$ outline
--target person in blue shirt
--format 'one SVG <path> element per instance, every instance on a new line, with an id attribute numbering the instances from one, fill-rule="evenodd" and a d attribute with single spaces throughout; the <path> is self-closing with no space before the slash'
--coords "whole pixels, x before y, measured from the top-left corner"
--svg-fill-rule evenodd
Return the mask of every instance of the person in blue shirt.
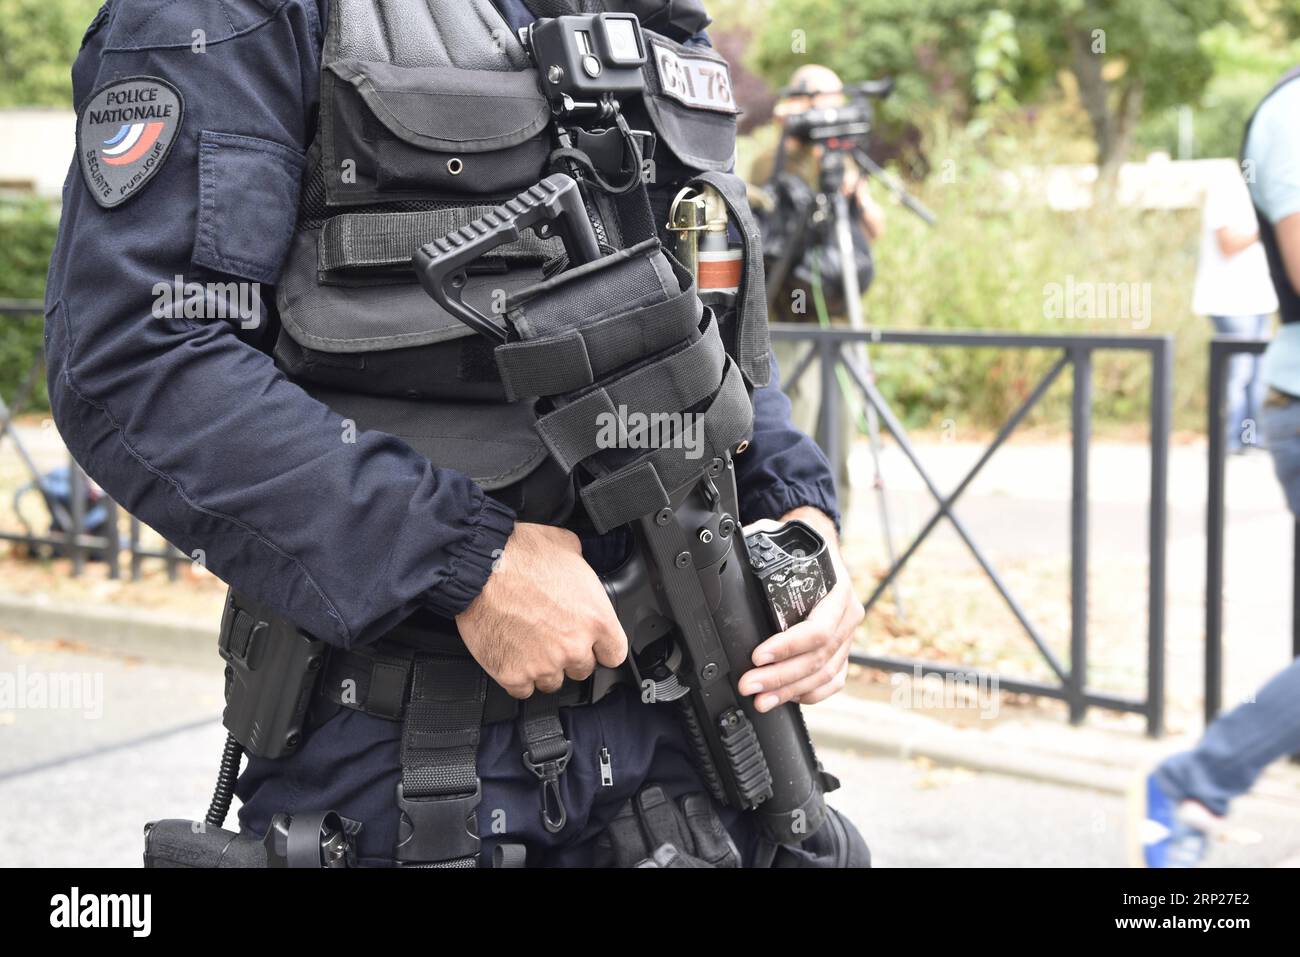
<path id="1" fill-rule="evenodd" d="M 1133 834 L 1132 845 L 1148 867 L 1189 867 L 1200 863 L 1233 798 L 1247 792 L 1268 764 L 1300 751 L 1300 658 L 1262 687 L 1254 698 L 1213 721 L 1194 750 L 1171 756 L 1146 779 L 1142 805 L 1146 812 Z M 1243 152 L 1243 171 L 1256 211 L 1263 245 L 1279 303 L 1281 327 L 1264 356 L 1263 374 L 1269 390 L 1261 417 L 1262 429 L 1291 510 L 1300 518 L 1300 71 L 1297 67 L 1264 99 L 1248 125 Z"/>
<path id="2" fill-rule="evenodd" d="M 274 294 L 297 218 L 306 152 L 317 124 L 327 0 L 107 0 L 89 28 L 72 72 L 80 142 L 63 190 L 63 215 L 47 281 L 45 338 L 51 406 L 59 430 L 78 461 L 114 499 L 235 588 L 336 649 L 360 648 L 417 612 L 455 620 L 468 649 L 489 675 L 519 699 L 624 659 L 627 641 L 575 534 L 522 521 L 463 473 L 436 466 L 402 440 L 376 430 L 340 442 L 341 417 L 284 376 L 270 355 L 278 327 Z M 669 709 L 645 709 L 634 694 L 613 693 L 595 704 L 561 712 L 575 755 L 562 784 L 571 822 L 562 843 L 542 832 L 536 808 L 538 782 L 522 767 L 512 722 L 485 726 L 478 751 L 485 857 L 498 837 L 548 847 L 549 864 L 587 863 L 596 834 L 649 777 L 678 792 L 700 786 L 687 742 Z M 358 852 L 366 863 L 390 863 L 397 832 L 398 725 L 346 709 L 319 726 L 292 757 L 274 762 L 252 759 L 240 780 L 241 824 L 260 835 L 275 812 L 329 807 L 364 824 Z M 774 382 L 755 391 L 751 449 L 736 462 L 744 521 L 804 517 L 834 541 L 838 522 L 833 478 L 814 442 L 790 425 L 790 405 Z M 841 562 L 839 584 L 806 627 L 765 641 L 740 687 L 764 711 L 788 700 L 815 704 L 843 687 L 851 639 L 863 613 Z M 158 291 L 179 278 L 198 284 L 263 283 L 258 316 L 229 318 L 158 306 Z M 521 0 L 500 0 L 502 31 L 533 19 Z M 494 830 L 493 808 L 511 809 L 505 835 Z M 601 753 L 613 754 L 612 785 L 602 784 Z M 749 838 L 734 832 L 743 853 Z"/>

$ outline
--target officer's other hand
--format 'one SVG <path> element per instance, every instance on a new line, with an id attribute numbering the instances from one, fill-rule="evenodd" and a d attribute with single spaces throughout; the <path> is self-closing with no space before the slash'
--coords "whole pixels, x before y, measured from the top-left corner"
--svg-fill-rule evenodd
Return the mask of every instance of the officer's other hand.
<path id="1" fill-rule="evenodd" d="M 755 708 L 763 713 L 789 701 L 813 705 L 842 690 L 847 679 L 848 659 L 854 634 L 864 617 L 863 606 L 854 593 L 850 576 L 841 556 L 834 524 L 824 513 L 812 508 L 798 508 L 782 516 L 782 521 L 800 520 L 811 526 L 827 541 L 833 559 L 837 584 L 803 621 L 761 643 L 753 652 L 752 660 L 756 667 L 742 675 L 738 688 L 743 695 L 755 695 Z"/>
<path id="2" fill-rule="evenodd" d="M 517 523 L 481 594 L 455 619 L 468 650 L 486 672 L 515 698 L 527 698 L 536 690 L 549 693 L 559 689 L 566 675 L 578 681 L 589 676 L 598 663 L 612 668 L 621 664 L 627 653 L 627 640 L 599 578 L 582 556 L 579 538 L 568 530 L 537 524 Z"/>

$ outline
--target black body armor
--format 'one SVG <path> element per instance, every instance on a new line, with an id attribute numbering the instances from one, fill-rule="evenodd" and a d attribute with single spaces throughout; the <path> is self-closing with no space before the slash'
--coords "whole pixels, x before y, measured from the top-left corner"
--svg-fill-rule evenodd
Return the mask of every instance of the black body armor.
<path id="1" fill-rule="evenodd" d="M 377 429 L 402 438 L 440 467 L 461 470 L 526 520 L 561 523 L 572 509 L 574 491 L 538 433 L 531 396 L 507 392 L 490 345 L 433 302 L 417 282 L 410 263 L 413 250 L 467 223 L 545 177 L 554 144 L 551 110 L 528 54 L 489 0 L 429 4 L 421 0 L 333 0 L 325 44 L 319 122 L 309 156 L 297 227 L 277 295 L 282 328 L 275 350 L 276 361 L 289 377 L 362 429 Z M 645 94 L 622 107 L 631 128 L 651 132 L 658 147 L 646 166 L 645 187 L 599 205 L 597 229 L 606 250 L 627 249 L 662 232 L 674 194 L 701 175 L 734 181 L 725 192 L 740 197 L 740 181 L 731 175 L 737 111 L 725 82 L 726 64 L 708 49 L 684 46 L 646 29 Z M 546 278 L 563 263 L 560 243 L 528 235 L 486 256 L 470 273 L 464 299 L 484 312 L 501 314 L 510 297 Z M 761 265 L 751 258 L 735 314 L 718 316 L 719 333 L 749 386 L 767 382 L 768 362 Z M 691 94 L 689 72 L 700 64 L 718 70 L 720 86 L 705 96 Z M 742 231 L 754 231 L 743 199 L 735 204 Z"/>
<path id="2" fill-rule="evenodd" d="M 837 785 L 818 763 L 796 704 L 759 714 L 735 687 L 757 644 L 778 630 L 769 608 L 783 586 L 804 609 L 835 584 L 822 541 L 806 525 L 793 530 L 789 556 L 778 547 L 779 533 L 751 546 L 742 532 L 733 462 L 752 434 L 752 388 L 768 383 L 769 363 L 761 244 L 739 179 L 731 174 L 737 114 L 725 62 L 710 51 L 644 30 L 642 80 L 615 108 L 603 100 L 587 127 L 555 118 L 573 107 L 546 94 L 528 53 L 488 0 L 332 0 L 324 50 L 321 103 L 294 236 L 278 290 L 281 327 L 274 357 L 289 377 L 357 427 L 399 436 L 439 467 L 460 470 L 526 520 L 602 534 L 623 528 L 630 555 L 604 584 L 629 640 L 629 661 L 518 707 L 525 765 L 540 781 L 542 819 L 553 834 L 566 826 L 557 784 L 571 754 L 556 709 L 596 701 L 616 682 L 634 680 L 648 706 L 679 708 L 711 798 L 751 812 L 773 844 L 797 843 L 826 819 L 822 793 Z M 220 645 L 228 667 L 226 725 L 232 734 L 220 781 L 234 781 L 241 750 L 278 758 L 298 746 L 312 699 L 402 722 L 399 864 L 472 867 L 478 862 L 476 747 L 481 723 L 515 715 L 517 707 L 468 654 L 451 622 L 419 613 L 366 649 L 328 649 L 232 594 Z M 666 252 L 671 209 L 687 189 L 711 191 L 714 213 L 724 208 L 731 282 L 701 297 L 693 273 Z M 691 451 L 640 435 L 635 417 L 667 413 L 699 430 Z M 554 215 L 562 195 L 580 233 L 513 228 L 542 208 Z M 219 828 L 231 799 L 220 785 L 207 823 Z M 298 679 L 268 669 L 274 661 L 302 662 Z M 474 251 L 454 275 L 441 268 L 463 248 Z M 594 424 L 602 418 L 619 422 L 613 443 Z M 565 13 L 568 4 L 547 2 L 547 13 Z M 277 635 L 285 652 L 265 653 Z"/>

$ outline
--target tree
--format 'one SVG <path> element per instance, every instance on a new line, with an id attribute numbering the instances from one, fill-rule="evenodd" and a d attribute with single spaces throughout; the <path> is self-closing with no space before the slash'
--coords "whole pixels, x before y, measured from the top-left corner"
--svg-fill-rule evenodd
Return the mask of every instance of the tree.
<path id="1" fill-rule="evenodd" d="M 1241 19 L 1242 13 L 1238 0 L 1021 0 L 1013 5 L 1022 29 L 1036 33 L 1046 53 L 1062 57 L 1078 86 L 1078 96 L 1090 120 L 1102 177 L 1111 176 L 1128 156 L 1138 123 L 1144 114 L 1198 100 L 1213 75 L 1213 60 L 1200 41 L 1205 33 L 1222 22 Z"/>
<path id="2" fill-rule="evenodd" d="M 892 72 L 899 79 L 896 101 L 885 114 L 899 118 L 938 101 L 961 119 L 970 117 L 990 82 L 990 41 L 999 60 L 996 79 L 1000 101 L 1033 102 L 1064 74 L 1071 76 L 1092 126 L 1099 166 L 1109 174 L 1127 157 L 1137 122 L 1145 113 L 1196 100 L 1210 79 L 1213 64 L 1200 43 L 1203 34 L 1218 23 L 1240 17 L 1240 0 L 786 0 L 772 8 L 755 57 L 756 66 L 775 84 L 804 62 L 824 62 L 851 82 Z M 1005 40 L 1007 15 L 1012 18 L 1017 58 L 1013 70 L 1006 69 L 1006 54 L 1014 47 Z M 1256 0 L 1291 5 L 1296 0 Z"/>
<path id="3" fill-rule="evenodd" d="M 35 105 L 70 107 L 72 94 L 70 68 L 79 48 L 82 37 L 100 5 L 100 0 L 0 0 L 0 107 Z"/>

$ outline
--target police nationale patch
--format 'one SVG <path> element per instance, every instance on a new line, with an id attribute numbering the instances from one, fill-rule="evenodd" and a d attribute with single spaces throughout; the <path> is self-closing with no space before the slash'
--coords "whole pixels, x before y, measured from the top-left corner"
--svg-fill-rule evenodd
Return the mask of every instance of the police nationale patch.
<path id="1" fill-rule="evenodd" d="M 92 94 L 80 111 L 77 129 L 77 149 L 84 181 L 98 204 L 106 208 L 118 206 L 139 193 L 160 169 L 180 131 L 183 114 L 183 100 L 179 90 L 163 79 L 152 77 L 132 77 L 113 81 Z"/>

